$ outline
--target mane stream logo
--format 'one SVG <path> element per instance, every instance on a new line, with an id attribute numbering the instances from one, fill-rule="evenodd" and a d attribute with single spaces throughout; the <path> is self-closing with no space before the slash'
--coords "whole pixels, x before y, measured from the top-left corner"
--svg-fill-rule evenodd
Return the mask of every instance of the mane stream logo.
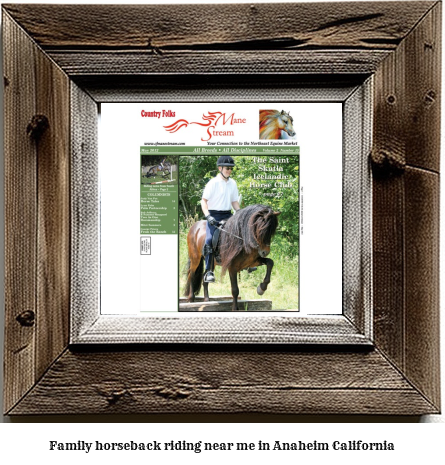
<path id="1" fill-rule="evenodd" d="M 208 112 L 208 114 L 202 116 L 203 122 L 190 122 L 184 119 L 178 120 L 172 124 L 164 127 L 169 133 L 174 133 L 183 127 L 187 127 L 190 125 L 198 125 L 207 128 L 206 132 L 206 136 L 202 137 L 200 141 L 209 141 L 213 136 L 234 137 L 234 131 L 226 128 L 222 129 L 217 129 L 215 128 L 228 125 L 232 126 L 235 124 L 246 124 L 246 118 L 235 118 L 235 112 L 228 116 L 224 113 L 220 112 Z"/>

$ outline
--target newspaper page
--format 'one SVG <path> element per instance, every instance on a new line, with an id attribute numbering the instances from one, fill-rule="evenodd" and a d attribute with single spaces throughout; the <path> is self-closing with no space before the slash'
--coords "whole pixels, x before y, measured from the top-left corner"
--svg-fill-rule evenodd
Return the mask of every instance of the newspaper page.
<path id="1" fill-rule="evenodd" d="M 341 314 L 342 220 L 342 108 L 340 103 L 278 103 L 143 103 L 103 104 L 101 108 L 100 139 L 101 311 L 105 314 L 135 314 L 153 316 L 174 313 L 178 316 L 209 315 L 263 315 L 281 312 L 295 316 L 317 313 Z"/>

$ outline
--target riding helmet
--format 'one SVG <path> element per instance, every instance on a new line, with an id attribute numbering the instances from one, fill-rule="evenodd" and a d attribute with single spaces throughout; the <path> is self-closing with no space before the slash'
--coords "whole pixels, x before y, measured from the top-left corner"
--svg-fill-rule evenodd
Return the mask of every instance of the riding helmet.
<path id="1" fill-rule="evenodd" d="M 235 162 L 233 158 L 227 155 L 226 155 L 218 157 L 217 166 L 233 167 L 235 166 Z"/>

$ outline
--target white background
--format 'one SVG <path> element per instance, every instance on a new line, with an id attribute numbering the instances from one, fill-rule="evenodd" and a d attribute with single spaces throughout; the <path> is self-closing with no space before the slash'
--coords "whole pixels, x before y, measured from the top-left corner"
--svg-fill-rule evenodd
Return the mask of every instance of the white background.
<path id="1" fill-rule="evenodd" d="M 103 104 L 101 108 L 101 115 L 99 129 L 99 155 L 101 226 L 101 314 L 132 314 L 156 310 L 160 312 L 171 311 L 178 306 L 178 288 L 176 278 L 178 274 L 178 246 L 177 235 L 167 234 L 151 235 L 151 254 L 140 255 L 140 178 L 141 174 L 140 155 L 140 148 L 145 142 L 156 138 L 160 130 L 149 123 L 163 121 L 166 125 L 168 120 L 141 117 L 141 109 L 154 109 L 152 104 Z M 152 313 L 141 313 L 146 316 L 152 316 Z"/>
<path id="2" fill-rule="evenodd" d="M 182 417 L 164 416 L 75 416 L 18 418 L 11 424 L 11 419 L 3 417 L 4 424 L 0 426 L 0 459 L 4 463 L 38 463 L 55 464 L 102 463 L 119 464 L 130 459 L 133 464 L 164 463 L 213 463 L 218 464 L 255 462 L 268 464 L 276 462 L 293 464 L 305 461 L 351 464 L 382 464 L 443 463 L 443 439 L 445 435 L 445 417 L 441 415 L 432 415 L 419 418 L 392 417 L 334 416 L 311 416 L 295 417 L 279 416 L 261 417 L 251 416 L 247 421 L 263 423 L 257 424 L 243 424 L 247 418 L 243 416 L 218 416 Z M 89 441 L 119 441 L 132 440 L 136 441 L 163 440 L 199 440 L 255 442 L 260 439 L 266 441 L 314 440 L 322 441 L 362 439 L 370 441 L 382 439 L 392 440 L 396 445 L 396 452 L 362 453 L 356 452 L 321 454 L 299 452 L 287 453 L 241 453 L 233 454 L 223 453 L 203 454 L 185 453 L 169 456 L 141 453 L 107 453 L 101 456 L 76 452 L 53 453 L 49 451 L 49 440 L 70 441 L 84 440 Z M 3 351 L 3 332 L 4 322 L 2 314 L 0 333 L 0 350 Z M 445 355 L 442 343 L 442 380 L 444 380 L 445 369 L 444 365 Z M 173 422 L 198 421 L 202 423 L 186 424 Z M 444 385 L 442 381 L 442 398 L 445 402 Z M 445 318 L 442 318 L 441 328 L 443 335 Z M 441 270 L 445 269 L 441 254 Z M 91 3 L 78 0 L 70 3 Z M 437 424 L 420 425 L 416 422 Z M 151 2 L 140 2 L 133 0 L 133 3 L 155 3 Z M 134 422 L 134 424 L 115 424 L 120 423 Z M 100 426 L 90 422 L 101 422 Z M 237 3 L 251 3 L 242 0 Z M 442 196 L 442 210 L 445 202 Z M 228 425 L 227 420 L 236 423 Z M 444 143 L 442 128 L 442 148 Z M 187 3 L 186 1 L 172 3 Z M 3 200 L 0 205 L 3 210 Z"/>

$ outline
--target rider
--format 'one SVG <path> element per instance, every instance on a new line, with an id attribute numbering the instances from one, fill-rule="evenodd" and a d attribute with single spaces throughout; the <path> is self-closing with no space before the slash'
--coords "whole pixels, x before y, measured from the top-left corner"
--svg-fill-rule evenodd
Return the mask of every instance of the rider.
<path id="1" fill-rule="evenodd" d="M 205 249 L 204 250 L 206 269 L 204 277 L 204 282 L 215 282 L 213 270 L 213 258 L 212 239 L 214 232 L 220 221 L 226 220 L 232 216 L 231 211 L 231 207 L 236 211 L 240 210 L 238 189 L 235 181 L 230 177 L 235 164 L 233 158 L 227 155 L 218 157 L 217 166 L 219 171 L 218 175 L 210 180 L 205 187 L 202 197 L 201 207 L 207 221 Z"/>

